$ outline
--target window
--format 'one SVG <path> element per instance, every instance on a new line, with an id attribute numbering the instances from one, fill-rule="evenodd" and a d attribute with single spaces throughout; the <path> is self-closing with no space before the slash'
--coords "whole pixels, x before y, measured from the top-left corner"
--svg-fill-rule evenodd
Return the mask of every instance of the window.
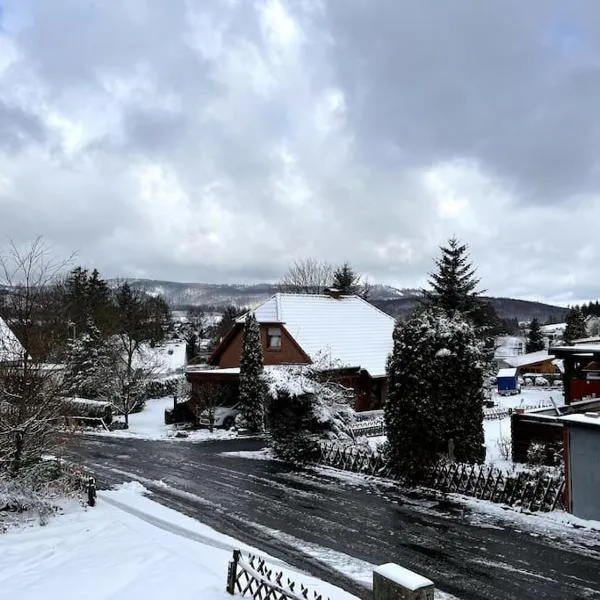
<path id="1" fill-rule="evenodd" d="M 281 329 L 277 327 L 269 327 L 267 331 L 267 349 L 272 350 L 281 350 Z"/>

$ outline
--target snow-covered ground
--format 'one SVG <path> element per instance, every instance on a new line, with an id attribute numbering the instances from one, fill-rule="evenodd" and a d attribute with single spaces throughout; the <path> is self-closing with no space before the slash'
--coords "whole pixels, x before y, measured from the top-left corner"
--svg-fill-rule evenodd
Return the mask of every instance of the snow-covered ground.
<path id="1" fill-rule="evenodd" d="M 145 439 L 152 440 L 169 440 L 206 441 L 220 439 L 229 439 L 237 437 L 237 432 L 220 429 L 215 429 L 211 434 L 208 429 L 186 430 L 188 437 L 182 438 L 175 437 L 178 430 L 172 425 L 165 425 L 164 414 L 165 409 L 173 407 L 173 398 L 169 396 L 158 399 L 151 399 L 146 402 L 145 407 L 142 411 L 129 416 L 129 429 L 109 432 L 94 432 L 95 435 L 102 435 L 112 437 Z"/>
<path id="2" fill-rule="evenodd" d="M 160 505 L 141 495 L 144 489 L 140 484 L 129 483 L 114 491 L 102 492 L 96 508 L 85 510 L 72 510 L 54 519 L 46 527 L 34 527 L 5 534 L 0 538 L 0 599 L 15 600 L 79 600 L 150 599 L 160 597 L 196 600 L 225 600 L 232 597 L 225 592 L 227 565 L 235 548 L 261 554 L 232 538 L 223 535 L 195 520 Z M 303 583 L 333 600 L 355 600 L 354 596 L 273 559 L 272 563 L 299 583 Z"/>
<path id="3" fill-rule="evenodd" d="M 486 450 L 486 462 L 502 469 L 513 469 L 510 446 L 511 440 L 510 417 L 506 417 L 502 419 L 492 419 L 484 421 L 484 430 Z M 522 388 L 522 393 L 514 396 L 505 396 L 493 395 L 493 402 L 502 408 L 517 408 L 521 406 L 527 406 L 550 405 L 552 399 L 558 407 L 564 405 L 564 398 L 561 389 L 533 388 Z"/>

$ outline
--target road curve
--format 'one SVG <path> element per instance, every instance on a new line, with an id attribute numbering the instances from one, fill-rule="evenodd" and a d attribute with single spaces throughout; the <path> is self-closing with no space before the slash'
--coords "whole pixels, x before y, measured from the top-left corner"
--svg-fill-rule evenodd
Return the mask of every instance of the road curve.
<path id="1" fill-rule="evenodd" d="M 299 550 L 319 546 L 370 564 L 394 562 L 432 579 L 439 589 L 464 600 L 567 600 L 600 599 L 600 539 L 588 531 L 533 526 L 507 512 L 507 518 L 470 510 L 451 502 L 408 492 L 388 483 L 343 476 L 323 468 L 299 473 L 276 461 L 247 459 L 226 453 L 258 449 L 263 445 L 257 440 L 233 440 L 197 444 L 177 441 L 165 442 L 86 436 L 66 453 L 88 463 L 97 475 L 100 486 L 106 487 L 136 478 L 152 491 L 154 499 L 327 580 L 366 600 L 371 594 L 352 579 Z"/>

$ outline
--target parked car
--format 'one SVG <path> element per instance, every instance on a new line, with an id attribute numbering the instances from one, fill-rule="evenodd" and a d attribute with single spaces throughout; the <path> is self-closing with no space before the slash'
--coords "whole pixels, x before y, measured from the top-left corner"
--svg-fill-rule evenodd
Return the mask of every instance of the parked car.
<path id="1" fill-rule="evenodd" d="M 233 407 L 221 406 L 213 407 L 212 410 L 214 417 L 213 427 L 221 427 L 225 429 L 229 429 L 234 426 L 236 417 L 240 414 L 240 411 L 235 404 Z M 210 415 L 211 409 L 206 409 L 201 412 L 198 418 L 198 424 L 205 426 L 210 426 Z"/>

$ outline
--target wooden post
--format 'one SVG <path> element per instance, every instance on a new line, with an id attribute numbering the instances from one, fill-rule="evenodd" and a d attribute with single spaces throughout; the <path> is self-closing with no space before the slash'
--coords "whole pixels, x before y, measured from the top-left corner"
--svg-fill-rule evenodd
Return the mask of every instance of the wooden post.
<path id="1" fill-rule="evenodd" d="M 455 458 L 455 443 L 453 438 L 448 439 L 448 454 L 449 460 L 450 462 L 454 462 Z"/>
<path id="2" fill-rule="evenodd" d="M 237 568 L 240 557 L 240 550 L 234 550 L 232 560 L 228 563 L 227 583 L 226 590 L 229 594 L 234 595 L 235 591 L 235 585 L 237 573 Z"/>
<path id="3" fill-rule="evenodd" d="M 434 600 L 434 585 L 432 581 L 409 570 L 392 563 L 388 563 L 378 567 L 374 570 L 373 577 L 373 600 Z"/>

